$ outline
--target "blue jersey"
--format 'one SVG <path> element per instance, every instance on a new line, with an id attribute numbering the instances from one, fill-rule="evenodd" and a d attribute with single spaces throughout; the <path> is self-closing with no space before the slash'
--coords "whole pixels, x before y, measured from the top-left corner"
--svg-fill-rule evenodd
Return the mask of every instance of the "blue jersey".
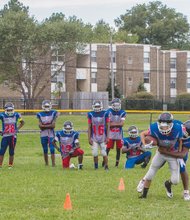
<path id="1" fill-rule="evenodd" d="M 0 115 L 0 119 L 2 122 L 2 133 L 4 137 L 9 136 L 11 136 L 16 135 L 17 131 L 17 124 L 18 120 L 21 120 L 21 114 L 20 114 L 16 112 L 11 116 L 6 115 L 8 114 L 2 113 Z"/>
<path id="2" fill-rule="evenodd" d="M 141 150 L 139 149 L 142 145 L 142 143 L 140 137 L 135 138 L 125 137 L 127 138 L 123 138 L 124 146 L 123 148 L 126 148 L 131 150 L 127 152 L 127 156 L 128 158 L 135 157 L 141 154 Z"/>
<path id="3" fill-rule="evenodd" d="M 55 136 L 55 140 L 59 142 L 60 147 L 60 151 L 63 158 L 67 156 L 68 156 L 68 154 L 71 150 L 75 148 L 75 144 L 78 143 L 79 143 L 79 133 L 75 131 L 70 132 L 72 133 L 67 133 L 62 130 L 63 131 L 57 131 Z"/>
<path id="4" fill-rule="evenodd" d="M 106 137 L 107 133 L 106 129 L 106 125 L 109 120 L 109 115 L 105 113 L 107 112 L 104 110 L 100 111 L 102 112 L 96 112 L 92 111 L 87 114 L 88 122 L 88 124 L 91 124 L 91 137 L 93 141 L 100 143 L 102 143 L 106 141 Z"/>
<path id="5" fill-rule="evenodd" d="M 127 113 L 123 110 L 115 111 L 111 108 L 110 107 L 107 111 L 107 115 L 108 114 L 110 119 L 110 123 L 119 123 L 123 120 L 125 120 Z M 123 126 L 119 127 L 112 126 L 110 127 L 109 138 L 115 140 L 119 140 L 123 138 L 123 132 L 122 127 Z"/>
<path id="6" fill-rule="evenodd" d="M 58 116 L 58 112 L 55 110 L 51 110 L 48 112 L 43 112 L 45 111 L 37 113 L 37 117 L 42 124 L 45 125 L 51 124 L 54 120 L 55 121 Z M 41 130 L 40 135 L 41 133 L 41 137 L 54 137 L 54 129 L 50 129 L 46 128 L 48 129 Z"/>
<path id="7" fill-rule="evenodd" d="M 178 140 L 182 138 L 183 136 L 183 130 L 181 124 L 175 123 L 173 125 L 171 132 L 167 135 L 165 135 L 161 134 L 158 128 L 158 122 L 151 124 L 149 129 L 150 135 L 156 138 L 158 142 L 158 146 L 169 148 L 170 148 L 171 151 L 176 151 L 178 146 Z"/>

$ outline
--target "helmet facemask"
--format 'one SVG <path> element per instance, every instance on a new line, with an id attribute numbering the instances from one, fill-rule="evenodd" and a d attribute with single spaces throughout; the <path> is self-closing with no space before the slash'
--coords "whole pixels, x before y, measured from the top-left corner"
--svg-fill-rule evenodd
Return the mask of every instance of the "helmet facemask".
<path id="1" fill-rule="evenodd" d="M 102 102 L 98 101 L 97 101 L 93 103 L 92 108 L 94 112 L 101 112 L 103 110 L 103 106 Z"/>
<path id="2" fill-rule="evenodd" d="M 69 121 L 66 121 L 63 126 L 63 131 L 68 134 L 72 133 L 73 129 L 73 123 Z"/>
<path id="3" fill-rule="evenodd" d="M 111 103 L 111 106 L 114 111 L 120 111 L 121 109 L 121 100 L 119 98 L 115 98 Z"/>
<path id="4" fill-rule="evenodd" d="M 173 127 L 173 122 L 169 123 L 165 122 L 156 122 L 158 123 L 158 127 L 159 131 L 162 135 L 168 135 L 171 131 Z"/>
<path id="5" fill-rule="evenodd" d="M 4 108 L 5 110 L 5 114 L 8 116 L 13 116 L 14 114 L 14 105 L 11 103 L 7 103 L 7 105 L 6 103 Z"/>
<path id="6" fill-rule="evenodd" d="M 128 133 L 130 138 L 137 138 L 139 135 L 138 128 L 135 126 L 131 126 L 130 128 L 129 126 Z"/>
<path id="7" fill-rule="evenodd" d="M 49 112 L 52 108 L 51 102 L 47 100 L 46 100 L 45 101 L 44 100 L 42 104 L 42 108 L 45 112 Z"/>

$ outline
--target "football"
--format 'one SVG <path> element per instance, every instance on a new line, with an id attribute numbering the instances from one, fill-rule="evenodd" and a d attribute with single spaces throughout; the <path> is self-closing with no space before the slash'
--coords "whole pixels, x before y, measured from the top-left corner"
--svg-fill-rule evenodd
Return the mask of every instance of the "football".
<path id="1" fill-rule="evenodd" d="M 157 139 L 149 135 L 145 137 L 145 142 L 146 144 L 150 144 L 152 141 L 152 146 L 157 146 Z"/>
<path id="2" fill-rule="evenodd" d="M 76 168 L 74 164 L 72 162 L 69 167 L 71 169 L 75 169 Z"/>

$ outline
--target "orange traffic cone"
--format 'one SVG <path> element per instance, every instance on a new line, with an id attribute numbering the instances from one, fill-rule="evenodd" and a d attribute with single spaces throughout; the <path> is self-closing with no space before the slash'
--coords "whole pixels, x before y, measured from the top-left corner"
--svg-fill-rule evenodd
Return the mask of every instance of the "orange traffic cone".
<path id="1" fill-rule="evenodd" d="M 63 207 L 65 210 L 72 210 L 72 205 L 70 197 L 70 194 L 68 193 L 67 192 L 66 197 Z"/>
<path id="2" fill-rule="evenodd" d="M 118 188 L 119 191 L 124 191 L 125 189 L 124 181 L 123 178 L 120 178 L 120 180 Z"/>

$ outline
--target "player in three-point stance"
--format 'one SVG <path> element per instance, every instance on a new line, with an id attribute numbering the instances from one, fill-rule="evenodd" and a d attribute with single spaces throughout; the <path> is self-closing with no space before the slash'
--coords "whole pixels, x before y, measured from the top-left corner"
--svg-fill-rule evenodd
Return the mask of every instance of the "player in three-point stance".
<path id="1" fill-rule="evenodd" d="M 64 122 L 63 129 L 62 131 L 57 131 L 55 137 L 53 141 L 53 143 L 57 150 L 61 153 L 62 159 L 62 164 L 63 168 L 69 168 L 70 163 L 70 159 L 73 157 L 78 157 L 78 169 L 82 169 L 83 167 L 83 163 L 82 165 L 83 160 L 83 156 L 84 152 L 80 147 L 79 142 L 79 133 L 73 129 L 73 123 L 69 121 L 65 121 L 67 122 Z M 59 142 L 59 148 L 56 144 L 56 142 Z"/>
<path id="2" fill-rule="evenodd" d="M 2 136 L 0 152 L 0 167 L 2 167 L 4 156 L 4 155 L 9 145 L 9 168 L 11 168 L 13 167 L 14 157 L 15 145 L 16 147 L 17 134 L 19 130 L 24 124 L 24 122 L 22 118 L 21 119 L 21 114 L 14 112 L 14 107 L 13 103 L 9 102 L 5 104 L 4 108 L 5 112 L 0 114 L 0 119 L 2 122 Z M 17 124 L 19 121 L 19 125 L 17 128 Z"/>
<path id="3" fill-rule="evenodd" d="M 40 132 L 41 142 L 43 149 L 45 165 L 48 165 L 48 147 L 49 145 L 51 155 L 52 165 L 54 168 L 55 164 L 55 151 L 54 146 L 52 143 L 52 141 L 54 137 L 54 131 L 56 119 L 58 117 L 58 113 L 56 110 L 52 110 L 52 105 L 50 101 L 48 100 L 44 100 L 42 103 L 42 107 L 43 111 L 38 113 L 37 112 L 37 117 L 39 120 L 39 127 L 41 131 Z"/>
<path id="4" fill-rule="evenodd" d="M 135 126 L 130 126 L 128 130 L 128 133 L 129 137 L 123 138 L 124 145 L 122 148 L 122 153 L 126 153 L 127 161 L 126 159 L 125 167 L 126 169 L 135 168 L 133 167 L 137 164 L 141 164 L 141 167 L 144 168 L 146 167 L 150 160 L 151 156 L 151 152 L 149 151 L 144 151 L 146 150 L 142 148 L 142 143 L 139 135 L 138 128 Z"/>
<path id="5" fill-rule="evenodd" d="M 98 169 L 98 148 L 100 148 L 102 156 L 103 156 L 104 168 L 106 170 L 108 170 L 108 160 L 106 150 L 107 136 L 109 133 L 109 117 L 105 110 L 103 110 L 103 105 L 101 101 L 94 101 L 92 107 L 93 111 L 89 112 L 88 112 L 87 116 L 88 120 L 88 139 L 90 146 L 91 144 L 93 159 L 94 157 L 94 168 L 97 169 Z"/>
<path id="6" fill-rule="evenodd" d="M 123 131 L 122 127 L 123 127 L 126 116 L 126 112 L 125 111 L 121 109 L 121 100 L 118 98 L 114 98 L 111 103 L 111 109 L 110 107 L 107 111 L 109 115 L 110 119 L 110 131 L 108 137 L 107 150 L 107 156 L 109 153 L 111 151 L 109 150 L 114 148 L 114 144 L 116 143 L 116 161 L 115 166 L 118 167 L 120 158 L 121 149 L 123 145 L 123 140 L 122 142 L 123 136 Z"/>
<path id="7" fill-rule="evenodd" d="M 171 188 L 173 184 L 175 184 L 174 185 L 179 183 L 179 164 L 177 158 L 176 158 L 163 154 L 160 153 L 159 150 L 160 147 L 167 148 L 167 150 L 172 151 L 181 151 L 182 147 L 182 141 L 183 133 L 182 126 L 176 123 L 173 123 L 173 116 L 168 112 L 164 112 L 158 117 L 158 121 L 155 123 L 151 124 L 149 129 L 141 133 L 141 140 L 144 145 L 145 145 L 145 136 L 150 135 L 157 139 L 158 147 L 158 149 L 153 159 L 152 160 L 150 167 L 144 178 L 144 187 L 141 195 L 140 198 L 146 198 L 148 193 L 149 188 L 152 180 L 157 172 L 163 165 L 166 161 L 168 163 L 170 170 L 171 175 L 170 179 L 165 181 L 164 186 L 165 184 L 166 192 L 168 197 L 172 199 L 173 195 Z"/>

